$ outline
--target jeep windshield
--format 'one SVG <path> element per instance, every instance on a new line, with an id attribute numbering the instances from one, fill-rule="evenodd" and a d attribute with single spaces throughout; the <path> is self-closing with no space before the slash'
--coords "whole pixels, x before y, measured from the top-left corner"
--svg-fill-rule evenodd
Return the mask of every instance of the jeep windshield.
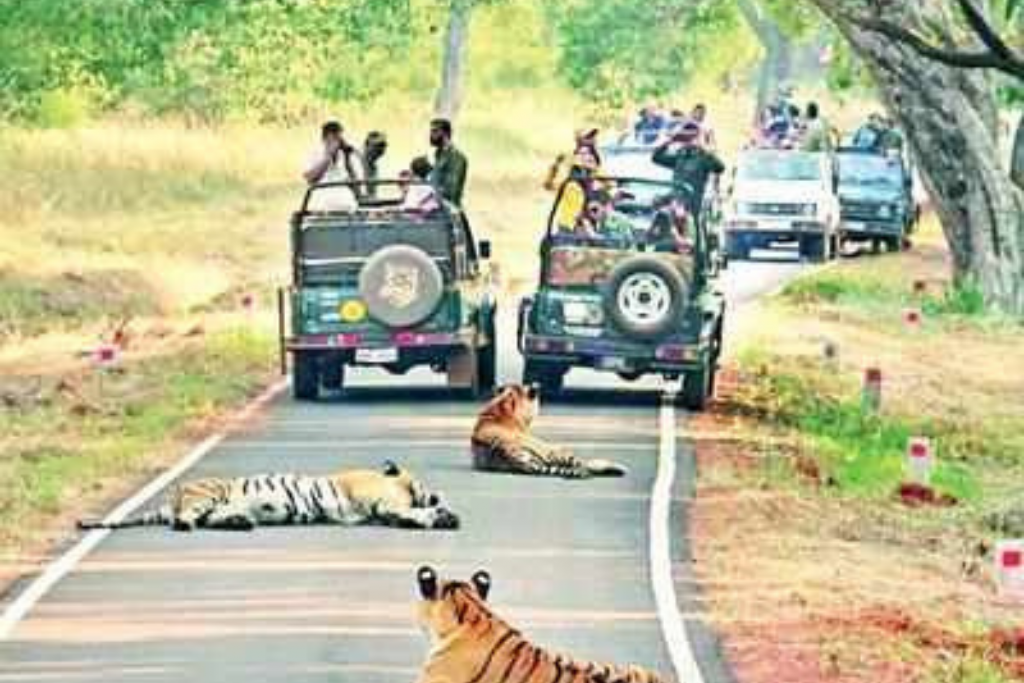
<path id="1" fill-rule="evenodd" d="M 904 175 L 901 163 L 897 160 L 878 155 L 858 153 L 848 153 L 838 155 L 840 180 L 841 184 L 853 186 L 869 186 L 900 191 L 904 185 Z"/>
<path id="2" fill-rule="evenodd" d="M 741 180 L 754 181 L 795 181 L 799 182 L 818 181 L 823 177 L 819 155 L 808 153 L 780 151 L 757 151 L 744 153 L 740 157 L 736 176 Z"/>

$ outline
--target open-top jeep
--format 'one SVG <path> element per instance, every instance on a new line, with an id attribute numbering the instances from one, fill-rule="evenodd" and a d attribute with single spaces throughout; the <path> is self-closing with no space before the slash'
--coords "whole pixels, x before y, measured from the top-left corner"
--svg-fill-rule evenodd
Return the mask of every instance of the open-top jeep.
<path id="1" fill-rule="evenodd" d="M 417 366 L 427 365 L 448 375 L 448 386 L 481 394 L 493 388 L 496 368 L 495 301 L 481 263 L 490 256 L 490 242 L 476 242 L 464 213 L 449 204 L 438 202 L 430 211 L 404 209 L 399 189 L 408 184 L 379 180 L 368 187 L 363 183 L 328 183 L 311 187 L 291 222 L 292 286 L 280 294 L 280 331 L 283 360 L 291 353 L 293 394 L 299 400 L 317 399 L 321 388 L 336 391 L 343 387 L 346 366 L 377 366 L 397 375 Z M 333 197 L 330 202 L 318 201 L 318 193 Z"/>
<path id="2" fill-rule="evenodd" d="M 714 380 L 722 343 L 725 301 L 716 284 L 721 264 L 716 242 L 707 225 L 686 215 L 671 183 L 627 178 L 600 179 L 606 205 L 599 211 L 590 200 L 584 211 L 594 210 L 592 229 L 570 224 L 572 210 L 566 211 L 568 183 L 560 190 L 541 249 L 541 268 L 537 293 L 521 302 L 517 343 L 525 359 L 524 382 L 540 384 L 542 392 L 558 392 L 570 368 L 583 367 L 612 372 L 631 382 L 645 374 L 660 374 L 671 380 L 682 377 L 681 403 L 690 410 L 703 410 L 714 391 Z"/>

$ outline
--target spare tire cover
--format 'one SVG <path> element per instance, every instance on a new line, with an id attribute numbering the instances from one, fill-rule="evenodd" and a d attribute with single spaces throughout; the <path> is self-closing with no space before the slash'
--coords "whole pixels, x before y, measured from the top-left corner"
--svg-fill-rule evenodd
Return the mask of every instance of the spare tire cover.
<path id="1" fill-rule="evenodd" d="M 361 269 L 359 277 L 359 291 L 372 318 L 390 327 L 401 328 L 413 326 L 429 318 L 436 310 L 442 299 L 444 286 L 443 275 L 435 261 L 423 250 L 409 245 L 393 245 L 375 252 Z"/>
<path id="2" fill-rule="evenodd" d="M 605 310 L 613 324 L 625 335 L 638 340 L 650 340 L 659 338 L 672 330 L 680 318 L 689 295 L 689 287 L 682 273 L 664 260 L 650 256 L 638 256 L 624 261 L 611 271 L 604 296 Z"/>

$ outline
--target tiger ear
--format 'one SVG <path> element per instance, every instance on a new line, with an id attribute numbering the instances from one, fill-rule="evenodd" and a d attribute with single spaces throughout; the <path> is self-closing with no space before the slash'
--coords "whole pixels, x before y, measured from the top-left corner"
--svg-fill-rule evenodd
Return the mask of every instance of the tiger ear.
<path id="1" fill-rule="evenodd" d="M 417 578 L 421 595 L 425 600 L 432 600 L 436 599 L 438 586 L 437 575 L 431 567 L 427 566 L 422 566 L 417 573 Z"/>
<path id="2" fill-rule="evenodd" d="M 482 570 L 475 573 L 471 578 L 471 580 L 475 588 L 481 599 L 486 600 L 491 587 L 491 578 L 488 572 Z"/>
<path id="3" fill-rule="evenodd" d="M 401 473 L 401 469 L 394 461 L 388 460 L 384 462 L 383 471 L 384 475 L 388 477 L 398 477 Z"/>

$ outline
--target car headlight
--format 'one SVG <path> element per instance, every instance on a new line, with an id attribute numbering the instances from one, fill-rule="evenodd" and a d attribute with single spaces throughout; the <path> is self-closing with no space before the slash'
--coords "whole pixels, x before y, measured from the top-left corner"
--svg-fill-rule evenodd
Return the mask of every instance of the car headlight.
<path id="1" fill-rule="evenodd" d="M 808 203 L 800 205 L 800 215 L 807 216 L 816 216 L 818 211 L 817 204 L 813 203 Z"/>

